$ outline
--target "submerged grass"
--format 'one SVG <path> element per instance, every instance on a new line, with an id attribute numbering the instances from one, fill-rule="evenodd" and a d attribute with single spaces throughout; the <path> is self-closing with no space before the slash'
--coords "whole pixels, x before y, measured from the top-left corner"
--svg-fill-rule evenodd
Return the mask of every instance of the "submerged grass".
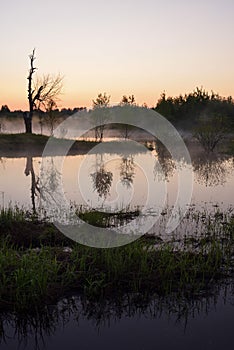
<path id="1" fill-rule="evenodd" d="M 104 228 L 109 227 L 113 227 L 120 226 L 129 222 L 136 217 L 140 215 L 140 211 L 137 207 L 136 209 L 131 211 L 121 210 L 115 213 L 109 212 L 101 212 L 96 210 L 92 210 L 78 211 L 78 215 L 80 219 L 91 225 Z"/>
<path id="2" fill-rule="evenodd" d="M 5 209 L 0 212 L 0 307 L 8 310 L 23 311 L 41 308 L 46 304 L 54 302 L 66 292 L 72 290 L 78 291 L 92 299 L 108 296 L 113 296 L 126 293 L 156 293 L 160 295 L 167 295 L 171 293 L 178 293 L 182 295 L 193 295 L 207 288 L 218 279 L 225 276 L 230 276 L 233 272 L 233 252 L 234 218 L 232 217 L 224 222 L 222 216 L 218 230 L 216 220 L 207 220 L 206 231 L 200 236 L 195 238 L 185 237 L 180 243 L 179 249 L 174 240 L 155 244 L 156 240 L 143 237 L 131 244 L 122 247 L 109 249 L 99 249 L 87 247 L 75 243 L 64 236 L 51 224 L 45 221 L 41 221 L 35 216 L 26 211 L 17 209 Z"/>

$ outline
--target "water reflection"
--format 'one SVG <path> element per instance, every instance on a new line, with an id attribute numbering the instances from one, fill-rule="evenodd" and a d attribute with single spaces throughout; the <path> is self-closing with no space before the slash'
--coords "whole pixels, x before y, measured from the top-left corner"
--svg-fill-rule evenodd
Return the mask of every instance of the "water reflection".
<path id="1" fill-rule="evenodd" d="M 26 160 L 26 165 L 24 173 L 27 176 L 31 175 L 31 193 L 32 209 L 33 213 L 36 213 L 36 201 L 35 203 L 36 197 L 40 195 L 39 181 L 39 177 L 37 176 L 36 176 L 33 165 L 33 157 L 29 156 L 28 156 Z"/>
<path id="2" fill-rule="evenodd" d="M 134 156 L 132 155 L 128 155 L 130 156 L 123 156 L 121 160 L 120 171 L 120 175 L 121 183 L 128 188 L 133 184 L 133 182 L 135 174 L 135 169 Z"/>
<path id="3" fill-rule="evenodd" d="M 41 178 L 40 179 L 40 184 L 41 188 L 40 195 L 41 193 L 40 200 L 40 206 L 41 212 L 45 215 L 49 217 L 53 217 L 53 212 L 50 212 L 50 209 L 56 207 L 60 208 L 64 202 L 63 191 L 64 190 L 60 188 L 63 186 L 62 179 L 62 174 L 58 171 L 56 163 L 56 157 L 49 157 L 43 160 L 46 162 L 46 167 L 42 167 L 40 173 Z"/>
<path id="4" fill-rule="evenodd" d="M 166 181 L 168 182 L 170 178 L 174 175 L 176 168 L 176 163 L 169 152 L 166 148 L 160 141 L 156 142 L 154 147 L 155 149 L 155 158 L 156 158 L 155 162 L 154 173 L 155 179 L 157 179 L 160 181 Z"/>
<path id="5" fill-rule="evenodd" d="M 144 153 L 136 154 L 130 152 L 124 155 L 114 149 L 112 154 L 95 154 L 68 156 L 65 165 L 65 171 L 60 173 L 58 157 L 47 157 L 46 173 L 40 172 L 39 165 L 42 159 L 29 155 L 24 158 L 0 158 L 0 173 L 1 178 L 0 191 L 2 195 L 1 206 L 5 206 L 17 204 L 31 207 L 34 213 L 46 203 L 64 203 L 64 196 L 68 195 L 67 201 L 75 202 L 78 206 L 86 204 L 80 192 L 77 182 L 77 175 L 80 165 L 85 158 L 89 157 L 90 168 L 85 176 L 84 189 L 90 196 L 89 204 L 97 200 L 95 209 L 100 208 L 100 204 L 108 199 L 107 204 L 111 206 L 118 194 L 120 210 L 122 205 L 127 206 L 130 199 L 132 208 L 138 206 L 144 206 L 147 195 L 147 182 L 138 164 L 143 164 L 147 170 L 148 163 Z M 234 177 L 233 157 L 207 156 L 201 154 L 193 158 L 192 165 L 195 173 L 194 190 L 194 196 L 195 202 L 204 201 L 226 202 L 228 206 L 234 202 L 231 193 L 233 189 Z M 173 160 L 170 154 L 160 143 L 156 143 L 151 152 L 155 158 L 150 173 L 155 184 L 160 184 L 166 180 L 168 187 L 168 204 L 173 205 L 175 196 L 178 189 L 176 176 L 178 167 L 186 167 L 182 160 Z M 111 162 L 105 160 L 109 159 L 118 159 Z M 30 184 L 25 180 L 30 178 Z M 93 197 L 94 193 L 98 197 Z M 75 180 L 71 181 L 72 176 Z M 115 209 L 115 203 L 112 208 Z"/>
<path id="6" fill-rule="evenodd" d="M 97 191 L 98 194 L 100 198 L 106 199 L 107 195 L 109 194 L 112 183 L 113 177 L 113 173 L 109 171 L 106 170 L 105 165 L 103 161 L 103 154 L 96 154 L 95 157 L 96 158 L 95 167 L 96 171 L 90 175 L 92 179 L 93 185 L 94 190 Z"/>
<path id="7" fill-rule="evenodd" d="M 213 286 L 210 291 L 202 292 L 192 297 L 186 297 L 179 294 L 163 296 L 157 295 L 127 294 L 110 299 L 91 300 L 79 295 L 64 298 L 55 305 L 48 306 L 35 313 L 22 315 L 15 313 L 0 313 L 0 341 L 1 349 L 11 349 L 12 344 L 17 348 L 36 349 L 46 348 L 53 349 L 63 349 L 64 344 L 60 344 L 61 331 L 64 342 L 71 345 L 73 343 L 71 336 L 79 342 L 74 344 L 74 348 L 87 348 L 88 344 L 97 342 L 100 336 L 108 347 L 118 341 L 119 333 L 112 333 L 111 329 L 119 327 L 123 336 L 127 321 L 128 327 L 128 335 L 131 339 L 132 348 L 139 348 L 138 330 L 141 337 L 148 333 L 148 327 L 154 330 L 144 347 L 146 349 L 151 349 L 152 341 L 166 343 L 168 338 L 172 337 L 173 345 L 179 345 L 180 341 L 178 337 L 174 338 L 176 329 L 183 334 L 181 341 L 185 342 L 186 336 L 191 339 L 193 328 L 195 333 L 196 340 L 202 345 L 207 341 L 206 331 L 211 327 L 214 339 L 218 334 L 218 339 L 222 338 L 222 342 L 227 342 L 230 346 L 233 338 L 232 326 L 228 323 L 233 311 L 233 286 L 227 280 Z M 207 328 L 205 333 L 198 336 L 196 325 L 204 323 Z M 222 320 L 223 329 L 221 334 L 219 329 L 214 328 L 215 323 L 219 326 L 218 320 Z M 213 324 L 213 328 L 204 322 L 207 317 Z M 205 349 L 214 349 L 212 343 Z M 164 327 L 166 330 L 166 334 L 161 333 Z"/>
<path id="8" fill-rule="evenodd" d="M 227 178 L 233 170 L 228 161 L 228 160 L 221 158 L 217 157 L 217 155 L 205 155 L 201 156 L 193 161 L 193 166 L 197 181 L 199 183 L 207 187 L 211 187 L 226 184 Z"/>
<path id="9" fill-rule="evenodd" d="M 50 202 L 50 200 L 54 201 L 59 202 L 56 197 L 61 179 L 61 175 L 58 171 L 55 164 L 53 157 L 47 160 L 50 163 L 46 175 L 42 170 L 40 174 L 43 178 L 43 186 L 41 186 L 41 180 L 38 173 L 34 170 L 34 161 L 32 156 L 28 156 L 26 159 L 26 164 L 25 168 L 24 173 L 26 177 L 30 176 L 31 182 L 30 190 L 32 211 L 34 214 L 38 214 L 38 211 L 41 206 L 41 204 L 44 201 Z"/>

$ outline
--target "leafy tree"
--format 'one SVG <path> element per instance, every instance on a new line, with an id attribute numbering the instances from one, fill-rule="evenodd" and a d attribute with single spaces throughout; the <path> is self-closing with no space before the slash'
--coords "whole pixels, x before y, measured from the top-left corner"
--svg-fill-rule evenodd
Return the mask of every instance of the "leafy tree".
<path id="1" fill-rule="evenodd" d="M 134 105 L 136 104 L 134 95 L 131 95 L 128 97 L 125 95 L 124 94 L 120 103 L 122 105 L 127 105 L 125 104 L 130 105 Z"/>
<path id="2" fill-rule="evenodd" d="M 107 107 L 109 105 L 110 101 L 110 96 L 107 96 L 105 91 L 104 94 L 100 93 L 96 99 L 96 100 L 91 101 L 93 102 L 93 108 Z"/>
<path id="3" fill-rule="evenodd" d="M 205 150 L 209 153 L 209 152 L 213 152 L 216 147 L 221 141 L 225 137 L 227 130 L 227 125 L 224 117 L 220 116 L 221 115 L 217 115 L 209 118 L 201 119 L 199 124 L 197 128 L 195 130 L 194 136 L 201 144 Z"/>
<path id="4" fill-rule="evenodd" d="M 200 125 L 200 118 L 204 115 L 210 115 L 212 118 L 219 114 L 220 115 L 225 115 L 226 121 L 230 127 L 234 128 L 234 102 L 231 96 L 224 98 L 218 94 L 213 92 L 209 93 L 202 87 L 201 88 L 197 87 L 194 91 L 188 94 L 182 95 L 175 97 L 166 97 L 165 91 L 162 93 L 154 109 L 165 117 L 173 123 L 176 124 L 183 122 L 182 127 L 188 126 L 189 127 L 194 126 L 194 124 Z"/>
<path id="5" fill-rule="evenodd" d="M 101 92 L 96 99 L 96 100 L 91 101 L 93 102 L 93 109 L 96 110 L 94 114 L 96 121 L 95 119 L 95 124 L 100 124 L 97 126 L 95 126 L 95 140 L 101 142 L 103 139 L 104 130 L 105 126 L 105 122 L 107 117 L 106 109 L 109 105 L 110 101 L 110 96 L 107 96 L 106 93 L 102 94 Z"/>
<path id="6" fill-rule="evenodd" d="M 169 120 L 173 119 L 175 112 L 174 102 L 172 97 L 170 97 L 166 98 L 166 94 L 164 91 L 160 96 L 160 97 L 157 103 L 155 110 L 163 116 L 169 119 Z"/>
<path id="7" fill-rule="evenodd" d="M 8 106 L 6 105 L 2 105 L 1 109 L 1 113 L 10 113 L 10 110 Z"/>
<path id="8" fill-rule="evenodd" d="M 132 106 L 136 105 L 135 99 L 134 95 L 131 95 L 127 97 L 126 95 L 123 95 L 121 102 L 120 100 L 120 105 L 123 106 L 132 105 Z M 129 138 L 130 134 L 129 130 L 129 126 L 128 124 L 124 124 L 124 133 L 123 135 L 125 139 Z"/>

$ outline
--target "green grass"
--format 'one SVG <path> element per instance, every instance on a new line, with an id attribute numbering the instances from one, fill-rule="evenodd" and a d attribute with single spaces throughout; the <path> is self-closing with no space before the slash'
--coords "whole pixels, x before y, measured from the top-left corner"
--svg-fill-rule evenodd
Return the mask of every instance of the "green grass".
<path id="1" fill-rule="evenodd" d="M 106 227 L 110 227 L 117 226 L 125 224 L 129 222 L 136 217 L 140 215 L 140 213 L 139 209 L 134 209 L 136 210 L 127 211 L 123 210 L 116 213 L 107 212 L 103 212 L 95 210 L 91 210 L 77 213 L 81 220 L 82 220 L 91 225 L 92 225 L 105 228 Z"/>
<path id="2" fill-rule="evenodd" d="M 6 241 L 16 249 L 24 249 L 37 247 L 44 246 L 58 246 L 71 245 L 74 243 L 57 230 L 55 226 L 47 221 L 38 219 L 37 215 L 34 214 L 26 210 L 16 207 L 12 208 L 2 209 L 0 212 L 0 242 L 4 242 Z"/>
<path id="3" fill-rule="evenodd" d="M 38 221 L 38 217 L 18 208 L 2 210 L 0 214 L 0 307 L 7 310 L 22 311 L 40 308 L 47 304 L 57 300 L 70 290 L 76 291 L 93 300 L 110 296 L 118 296 L 127 293 L 154 293 L 165 296 L 174 293 L 181 295 L 193 295 L 209 287 L 215 281 L 228 276 L 233 272 L 233 254 L 234 218 L 232 217 L 225 221 L 223 213 L 207 219 L 206 230 L 198 237 L 184 237 L 180 242 L 180 248 L 177 247 L 174 240 L 161 242 L 155 246 L 155 240 L 144 237 L 135 242 L 122 247 L 109 249 L 99 249 L 86 247 L 69 240 L 60 233 L 50 223 Z M 65 249 L 67 245 L 71 249 Z"/>

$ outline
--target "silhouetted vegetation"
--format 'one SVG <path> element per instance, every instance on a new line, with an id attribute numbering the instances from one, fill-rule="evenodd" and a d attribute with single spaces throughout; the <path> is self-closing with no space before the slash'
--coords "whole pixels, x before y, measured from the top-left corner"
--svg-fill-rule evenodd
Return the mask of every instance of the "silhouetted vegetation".
<path id="1" fill-rule="evenodd" d="M 153 109 L 165 117 L 177 128 L 182 131 L 188 132 L 190 137 L 196 139 L 202 146 L 206 152 L 213 152 L 221 142 L 224 146 L 222 151 L 232 154 L 234 146 L 233 145 L 232 135 L 234 131 L 234 101 L 232 97 L 222 97 L 218 94 L 213 92 L 209 93 L 205 89 L 197 87 L 193 92 L 175 97 L 166 97 L 165 91 L 162 93 L 156 105 Z M 63 108 L 60 110 L 57 108 L 56 99 L 61 87 L 61 78 L 58 77 L 54 79 L 47 76 L 44 81 L 38 82 L 35 86 L 39 86 L 37 95 L 33 89 L 31 92 L 30 103 L 33 103 L 33 114 L 38 117 L 41 131 L 43 134 L 43 127 L 46 126 L 52 136 L 56 125 L 67 117 L 86 108 L 87 107 Z M 93 116 L 94 134 L 95 140 L 99 142 L 103 141 L 105 125 L 108 121 L 109 115 L 110 95 L 100 93 L 97 98 L 93 101 Z M 7 105 L 2 105 L 0 112 L 0 133 L 5 132 L 4 119 L 1 123 L 1 117 L 9 118 L 24 117 L 25 123 L 29 123 L 28 132 L 31 132 L 31 119 L 30 114 L 22 111 L 17 111 L 11 112 Z M 115 128 L 119 137 L 129 138 L 130 132 L 133 133 L 135 129 L 132 125 L 124 124 L 109 124 L 109 128 Z M 119 103 L 120 106 L 137 106 L 134 95 L 124 95 Z M 34 53 L 30 56 L 31 68 L 28 78 L 32 79 L 33 74 L 36 69 L 33 64 L 35 58 Z M 32 89 L 32 82 L 28 89 Z M 46 93 L 48 88 L 50 92 Z"/>
<path id="2" fill-rule="evenodd" d="M 220 144 L 223 139 L 224 139 L 228 129 L 227 121 L 221 116 L 215 116 L 211 114 L 210 114 L 209 118 L 204 118 L 199 120 L 198 126 L 196 127 L 194 132 L 194 136 L 201 144 L 207 153 L 212 152 L 213 152 L 217 145 Z"/>
<path id="3" fill-rule="evenodd" d="M 95 118 L 94 122 L 95 126 L 94 131 L 95 129 L 95 141 L 102 141 L 103 139 L 104 130 L 105 126 L 106 118 L 106 112 L 105 110 L 107 106 L 108 108 L 110 101 L 110 96 L 107 96 L 106 93 L 102 94 L 101 92 L 96 99 L 92 101 L 93 103 L 93 107 L 96 113 L 94 115 Z"/>
<path id="4" fill-rule="evenodd" d="M 193 295 L 204 289 L 209 287 L 212 282 L 223 276 L 230 276 L 233 266 L 232 256 L 233 252 L 233 217 L 227 217 L 226 213 L 218 212 L 205 218 L 203 213 L 189 213 L 196 216 L 196 220 L 202 220 L 205 229 L 194 237 L 185 236 L 179 241 L 180 249 L 174 240 L 169 241 L 157 240 L 157 237 L 144 237 L 133 243 L 122 247 L 109 249 L 99 249 L 86 247 L 71 241 L 64 236 L 50 223 L 41 221 L 33 214 L 17 209 L 7 209 L 0 211 L 0 304 L 2 308 L 18 311 L 28 311 L 42 308 L 46 304 L 62 296 L 64 292 L 70 289 L 76 290 L 91 298 L 98 298 L 106 296 L 121 295 L 127 293 L 138 293 L 142 294 L 153 292 L 164 296 L 176 293 L 180 295 Z"/>
<path id="5" fill-rule="evenodd" d="M 181 125 L 179 126 L 190 128 L 199 124 L 200 117 L 212 117 L 216 118 L 218 114 L 220 116 L 226 119 L 229 126 L 233 129 L 234 125 L 234 99 L 230 96 L 226 98 L 219 95 L 213 92 L 209 93 L 205 89 L 197 87 L 194 91 L 188 94 L 182 95 L 175 97 L 166 97 L 165 91 L 163 92 L 154 109 L 176 125 Z"/>
<path id="6" fill-rule="evenodd" d="M 134 95 L 131 95 L 127 97 L 126 95 L 123 95 L 121 102 L 120 100 L 120 105 L 124 106 L 131 105 L 133 106 L 137 104 L 136 103 Z M 124 127 L 123 137 L 126 139 L 129 138 L 130 134 L 131 126 L 130 126 L 127 124 L 125 124 Z"/>
<path id="7" fill-rule="evenodd" d="M 165 92 L 162 93 L 155 106 L 153 109 L 161 114 L 176 126 L 186 129 L 193 130 L 200 125 L 201 120 L 212 120 L 223 119 L 228 127 L 229 131 L 234 131 L 234 100 L 231 96 L 227 97 L 223 97 L 218 94 L 213 92 L 209 93 L 205 89 L 197 87 L 193 92 L 187 93 L 174 97 L 169 96 L 167 97 Z M 56 97 L 59 92 L 61 88 L 61 79 L 57 78 L 53 83 L 52 89 L 56 89 L 53 92 L 56 96 L 50 96 L 45 93 L 46 96 L 41 95 L 43 89 L 47 88 L 44 83 L 37 89 L 41 89 L 40 93 L 36 95 L 33 90 L 34 99 L 33 102 L 33 113 L 38 115 L 44 120 L 52 104 L 53 106 L 53 110 L 59 118 L 64 118 L 87 108 L 85 107 L 65 108 L 59 110 L 56 105 Z M 110 103 L 110 95 L 100 93 L 97 98 L 93 102 L 93 108 L 96 109 L 108 107 Z M 23 111 L 19 110 L 11 111 L 7 105 L 2 105 L 0 112 L 0 117 L 22 117 Z M 134 95 L 126 96 L 125 94 L 120 101 L 120 105 L 137 105 Z M 98 127 L 95 131 L 95 136 L 97 140 L 101 140 L 103 136 L 104 127 Z M 33 72 L 37 69 L 32 65 L 35 58 L 34 53 L 30 56 Z M 45 82 L 49 83 L 49 76 Z M 36 86 L 40 85 L 38 81 Z M 44 110 L 41 106 L 45 106 Z M 102 123 L 105 123 L 104 118 Z"/>
<path id="8" fill-rule="evenodd" d="M 40 110 L 44 108 L 47 113 L 48 105 L 55 105 L 59 94 L 61 93 L 62 85 L 62 78 L 60 75 L 52 76 L 48 74 L 43 76 L 44 77 L 38 78 L 35 82 L 33 79 L 34 74 L 37 68 L 34 66 L 35 56 L 35 48 L 30 56 L 29 55 L 30 61 L 30 65 L 29 74 L 27 78 L 28 80 L 28 92 L 29 112 L 24 112 L 25 132 L 28 133 L 32 133 L 32 120 L 33 114 L 35 109 Z"/>

